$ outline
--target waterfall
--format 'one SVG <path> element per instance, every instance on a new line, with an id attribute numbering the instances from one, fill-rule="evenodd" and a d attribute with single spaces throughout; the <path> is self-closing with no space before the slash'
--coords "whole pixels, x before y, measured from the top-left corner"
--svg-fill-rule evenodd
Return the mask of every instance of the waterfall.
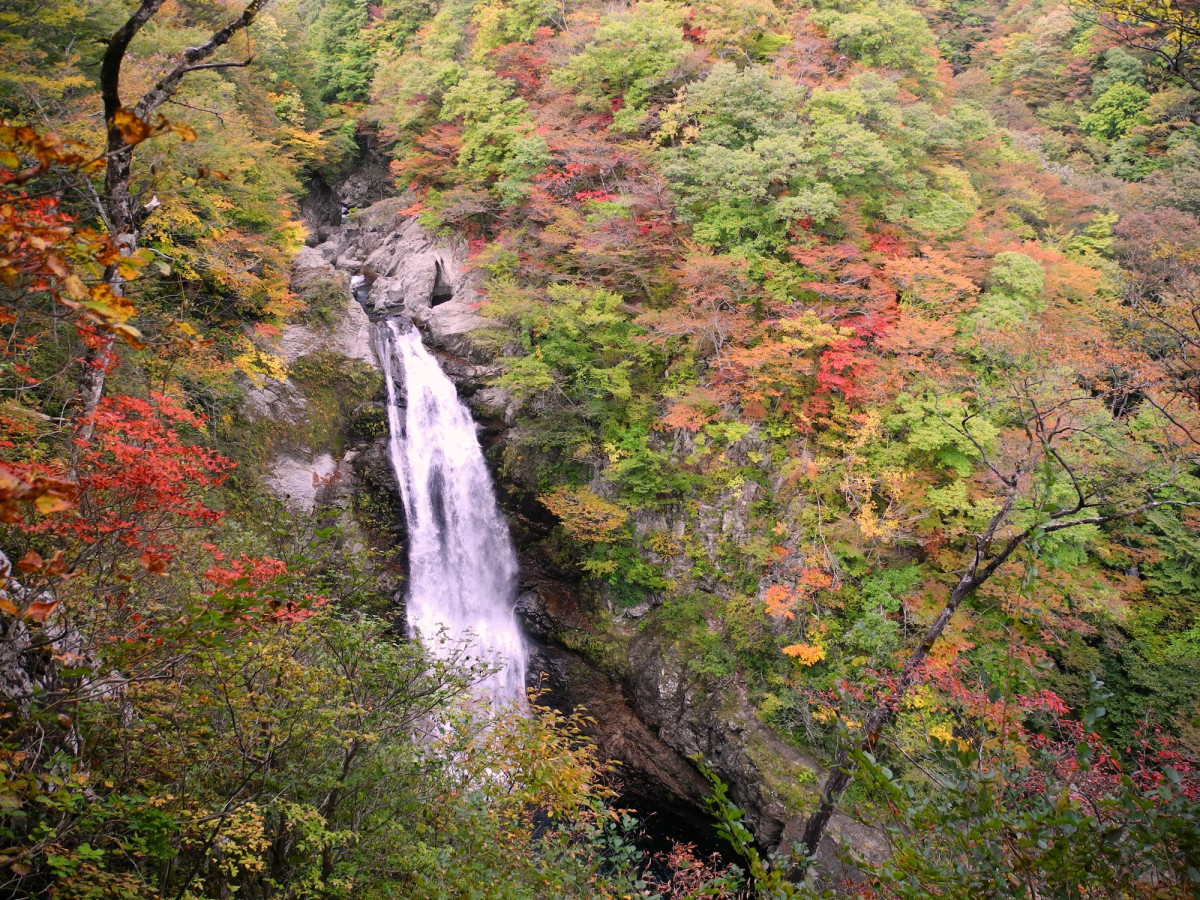
<path id="1" fill-rule="evenodd" d="M 424 346 L 415 327 L 392 320 L 377 326 L 377 345 L 386 380 L 390 436 L 389 454 L 400 488 L 408 526 L 410 567 L 407 606 L 409 631 L 425 640 L 431 652 L 439 653 L 438 635 L 443 629 L 451 649 L 464 646 L 471 657 L 500 670 L 481 683 L 477 692 L 498 707 L 524 698 L 525 651 L 513 610 L 516 593 L 517 562 L 506 522 L 498 506 L 471 415 L 457 395 L 456 388 Z"/>

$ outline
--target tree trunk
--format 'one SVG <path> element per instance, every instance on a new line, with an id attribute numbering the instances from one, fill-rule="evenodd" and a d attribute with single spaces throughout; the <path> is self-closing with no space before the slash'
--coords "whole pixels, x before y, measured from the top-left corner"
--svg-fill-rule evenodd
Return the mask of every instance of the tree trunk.
<path id="1" fill-rule="evenodd" d="M 102 70 L 102 90 L 108 127 L 106 143 L 107 158 L 104 189 L 104 209 L 110 233 L 122 256 L 131 256 L 137 249 L 141 231 L 131 191 L 132 146 L 126 144 L 120 130 L 113 126 L 112 117 L 120 107 L 118 88 L 120 59 L 110 63 L 110 57 L 119 47 L 121 55 L 133 35 L 125 36 L 129 22 L 110 39 Z M 75 478 L 80 453 L 91 441 L 95 428 L 95 414 L 102 396 L 107 373 L 112 361 L 114 338 L 110 333 L 101 333 L 83 355 L 77 386 L 77 404 L 70 457 L 70 476 Z M 109 265 L 102 278 L 117 297 L 124 296 L 124 281 L 115 265 Z"/>
<path id="2" fill-rule="evenodd" d="M 894 691 L 878 704 L 864 720 L 863 735 L 856 748 L 863 752 L 872 752 L 883 730 L 892 720 L 899 704 L 916 679 L 919 668 L 965 598 L 987 580 L 1034 532 L 1033 525 L 1009 538 L 998 551 L 988 559 L 998 532 L 1008 518 L 1016 499 L 1020 477 L 1027 468 L 1020 465 L 1011 476 L 1003 479 L 1006 489 L 1004 501 L 982 534 L 976 536 L 974 552 L 967 567 L 942 610 L 927 630 L 921 642 L 906 662 Z M 853 779 L 854 767 L 848 747 L 843 746 L 836 757 L 833 768 L 823 788 L 819 805 L 807 821 L 801 840 L 809 855 L 816 854 L 837 804 Z M 796 879 L 803 876 L 804 870 L 795 867 L 788 875 Z"/>
<path id="3" fill-rule="evenodd" d="M 114 341 L 110 334 L 98 338 L 100 345 L 87 350 L 81 361 L 82 368 L 77 383 L 77 412 L 70 458 L 70 477 L 74 479 L 78 466 L 80 452 L 92 439 L 95 428 L 95 412 L 101 399 Z"/>
<path id="4" fill-rule="evenodd" d="M 108 228 L 122 256 L 129 257 L 136 252 L 145 223 L 153 208 L 138 207 L 132 193 L 132 163 L 134 146 L 128 143 L 113 119 L 123 107 L 120 95 L 121 69 L 129 44 L 147 22 L 159 11 L 165 0 L 142 0 L 140 6 L 108 39 L 100 69 L 100 85 L 107 128 L 105 178 L 103 204 Z M 239 62 L 204 62 L 237 33 L 247 28 L 255 19 L 263 0 L 250 0 L 239 15 L 217 30 L 204 42 L 183 52 L 159 82 L 139 99 L 132 111 L 139 119 L 147 120 L 175 94 L 186 75 L 197 70 L 247 66 L 252 58 Z M 74 442 L 71 451 L 71 473 L 75 472 L 80 452 L 91 440 L 95 427 L 95 413 L 103 393 L 107 371 L 111 363 L 114 341 L 112 334 L 104 334 L 85 354 L 77 385 L 77 408 L 75 412 Z M 104 281 L 117 297 L 123 296 L 125 282 L 115 264 L 104 272 Z"/>

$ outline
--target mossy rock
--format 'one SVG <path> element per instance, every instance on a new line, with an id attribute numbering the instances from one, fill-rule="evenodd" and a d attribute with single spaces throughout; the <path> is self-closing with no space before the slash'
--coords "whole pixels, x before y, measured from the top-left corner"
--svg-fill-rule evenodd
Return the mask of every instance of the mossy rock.
<path id="1" fill-rule="evenodd" d="M 386 405 L 382 402 L 373 401 L 360 404 L 351 412 L 347 432 L 350 440 L 357 443 L 369 442 L 387 434 L 389 425 Z"/>
<path id="2" fill-rule="evenodd" d="M 304 306 L 298 318 L 307 324 L 334 326 L 342 316 L 346 303 L 348 287 L 342 280 L 320 279 L 307 285 L 299 294 Z"/>
<path id="3" fill-rule="evenodd" d="M 319 351 L 299 358 L 290 366 L 290 377 L 304 395 L 307 406 L 305 444 L 315 449 L 341 453 L 347 440 L 357 440 L 354 434 L 354 414 L 361 405 L 379 402 L 383 393 L 383 380 L 381 374 L 363 362 L 326 351 Z"/>

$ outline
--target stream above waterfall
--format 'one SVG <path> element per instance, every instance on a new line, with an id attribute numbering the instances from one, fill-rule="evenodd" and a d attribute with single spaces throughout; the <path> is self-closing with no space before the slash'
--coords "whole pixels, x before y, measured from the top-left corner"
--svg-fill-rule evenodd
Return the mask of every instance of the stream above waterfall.
<path id="1" fill-rule="evenodd" d="M 476 687 L 476 693 L 499 708 L 524 698 L 526 652 L 514 612 L 518 566 L 507 523 L 499 507 L 471 414 L 459 398 L 455 387 L 423 344 L 420 334 L 410 323 L 392 319 L 376 325 L 377 354 L 385 373 L 389 430 L 388 454 L 399 485 L 409 532 L 408 628 L 436 655 L 463 654 L 495 670 Z"/>

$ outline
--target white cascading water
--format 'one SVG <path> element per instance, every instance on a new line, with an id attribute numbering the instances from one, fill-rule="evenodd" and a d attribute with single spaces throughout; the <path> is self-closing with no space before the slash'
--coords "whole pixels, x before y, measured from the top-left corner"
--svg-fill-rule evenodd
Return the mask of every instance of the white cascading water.
<path id="1" fill-rule="evenodd" d="M 448 639 L 447 653 L 464 646 L 471 657 L 499 670 L 478 685 L 477 693 L 499 707 L 522 700 L 525 688 L 525 650 L 513 609 L 516 591 L 517 562 L 506 522 L 499 508 L 470 413 L 413 326 L 391 320 L 377 327 L 378 352 L 386 377 L 390 439 L 388 452 L 400 486 L 408 526 L 410 571 L 407 610 L 409 631 L 425 640 L 432 653 L 440 652 L 439 633 Z M 405 407 L 401 405 L 396 379 L 403 379 Z"/>

